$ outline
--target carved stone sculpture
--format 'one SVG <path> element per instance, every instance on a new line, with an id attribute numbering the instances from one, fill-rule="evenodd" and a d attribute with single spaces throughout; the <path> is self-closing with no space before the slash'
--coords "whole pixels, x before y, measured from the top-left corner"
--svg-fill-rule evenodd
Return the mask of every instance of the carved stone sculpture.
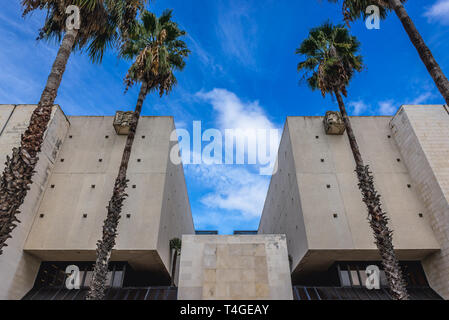
<path id="1" fill-rule="evenodd" d="M 134 117 L 134 112 L 130 111 L 130 112 L 117 111 L 114 120 L 113 125 L 117 134 L 120 135 L 127 135 L 129 134 L 129 130 Z"/>
<path id="2" fill-rule="evenodd" d="M 343 119 L 340 113 L 340 112 L 331 111 L 327 111 L 323 121 L 324 123 L 325 131 L 327 135 L 343 135 L 345 131 L 345 127 Z"/>

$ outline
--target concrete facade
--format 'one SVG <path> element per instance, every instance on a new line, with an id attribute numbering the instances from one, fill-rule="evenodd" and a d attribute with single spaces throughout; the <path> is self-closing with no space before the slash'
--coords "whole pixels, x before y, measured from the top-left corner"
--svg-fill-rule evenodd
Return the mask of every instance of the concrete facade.
<path id="1" fill-rule="evenodd" d="M 277 174 L 273 175 L 267 196 L 259 228 L 259 234 L 286 234 L 289 252 L 292 262 L 293 278 L 300 281 L 313 272 L 327 270 L 335 261 L 361 261 L 380 260 L 367 219 L 367 211 L 358 188 L 354 162 L 347 135 L 333 136 L 324 134 L 323 117 L 288 117 L 279 149 L 278 160 L 279 168 Z M 429 211 L 425 203 L 420 197 L 420 190 L 410 173 L 392 134 L 390 127 L 391 117 L 352 117 L 351 121 L 364 159 L 374 173 L 375 184 L 382 198 L 383 209 L 387 212 L 390 219 L 390 226 L 394 231 L 394 245 L 400 260 L 422 260 L 439 251 L 441 246 L 431 226 Z"/>
<path id="2" fill-rule="evenodd" d="M 21 222 L 12 233 L 12 238 L 8 240 L 4 253 L 0 257 L 0 299 L 19 299 L 33 286 L 34 280 L 40 264 L 40 259 L 23 251 L 26 240 L 37 214 L 39 206 L 46 188 L 58 154 L 69 127 L 69 122 L 59 107 L 55 106 L 46 132 L 33 179 L 33 183 L 21 208 L 21 212 L 18 217 Z M 0 169 L 3 173 L 6 156 L 10 154 L 13 147 L 18 147 L 20 143 L 20 137 L 27 127 L 35 106 L 29 105 L 0 105 Z"/>
<path id="3" fill-rule="evenodd" d="M 173 164 L 169 155 L 178 142 L 170 142 L 170 136 L 175 128 L 173 117 L 142 117 L 139 123 L 128 170 L 129 183 L 118 231 L 117 243 L 110 260 L 128 262 L 135 271 L 148 271 L 165 279 L 170 278 L 172 259 L 169 240 L 176 237 L 183 239 L 181 255 L 178 261 L 178 300 L 292 299 L 292 279 L 297 282 L 312 277 L 314 273 L 328 270 L 337 261 L 371 261 L 380 260 L 367 219 L 367 212 L 357 185 L 354 161 L 346 134 L 339 136 L 325 135 L 322 117 L 287 117 L 278 153 L 278 172 L 272 176 L 257 235 L 218 236 L 214 235 L 195 235 L 194 227 L 182 165 Z M 20 299 L 32 288 L 41 261 L 95 261 L 96 243 L 100 238 L 107 207 L 127 136 L 116 135 L 112 117 L 66 117 L 59 107 L 55 105 L 31 188 L 22 206 L 19 218 L 22 222 L 14 231 L 0 259 L 0 299 Z M 449 108 L 440 106 L 403 106 L 395 117 L 351 117 L 364 161 L 371 166 L 384 209 L 388 214 L 394 234 L 394 245 L 400 260 L 421 261 L 431 287 L 445 298 L 449 298 Z M 11 149 L 19 143 L 21 134 L 27 127 L 34 105 L 2 105 L 0 112 L 0 170 Z"/>
<path id="4" fill-rule="evenodd" d="M 266 235 L 216 236 L 198 235 L 200 236 L 183 236 L 183 241 L 180 263 L 180 276 L 178 294 L 178 300 L 293 300 L 286 241 L 285 235 Z"/>
<path id="5" fill-rule="evenodd" d="M 4 255 L 0 256 L 2 283 L 11 284 L 0 288 L 0 298 L 13 299 L 21 298 L 32 286 L 40 261 L 95 261 L 96 242 L 101 238 L 102 226 L 107 212 L 106 207 L 111 196 L 113 185 L 120 163 L 126 137 L 117 135 L 113 126 L 113 117 L 71 117 L 67 120 L 58 107 L 50 125 L 42 152 L 46 157 L 41 156 L 32 189 L 27 196 L 20 219 L 23 223 L 14 231 L 22 236 L 13 235 L 13 241 L 9 241 Z M 170 142 L 170 135 L 175 128 L 173 117 L 142 117 L 139 123 L 128 169 L 128 197 L 125 201 L 119 226 L 116 246 L 110 261 L 126 261 L 136 270 L 150 271 L 165 277 L 170 277 L 172 259 L 169 247 L 169 239 L 195 233 L 182 165 L 173 166 L 168 155 L 175 142 Z M 19 142 L 21 132 L 26 128 L 33 106 L 17 106 L 0 138 L 2 155 L 10 152 L 12 144 Z M 15 107 L 1 108 L 1 126 L 9 117 L 7 111 Z M 11 271 L 4 271 L 3 264 L 8 264 Z M 23 266 L 25 260 L 30 262 Z"/>
<path id="6" fill-rule="evenodd" d="M 420 196 L 426 207 L 427 218 L 441 247 L 441 251 L 428 256 L 423 261 L 423 266 L 432 287 L 445 299 L 449 299 L 449 110 L 447 106 L 438 105 L 424 106 L 408 106 L 402 106 L 391 122 L 391 128 L 396 142 Z"/>

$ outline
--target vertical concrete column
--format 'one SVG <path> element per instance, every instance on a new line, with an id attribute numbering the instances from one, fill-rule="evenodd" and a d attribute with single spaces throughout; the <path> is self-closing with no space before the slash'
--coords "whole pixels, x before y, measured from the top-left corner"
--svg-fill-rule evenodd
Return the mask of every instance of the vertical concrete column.
<path id="1" fill-rule="evenodd" d="M 20 209 L 21 213 L 18 218 L 21 222 L 12 234 L 12 238 L 7 242 L 8 246 L 4 248 L 4 252 L 0 257 L 0 299 L 20 299 L 32 288 L 40 263 L 39 259 L 22 251 L 34 220 L 38 215 L 37 211 L 53 168 L 55 160 L 69 128 L 69 122 L 59 107 L 55 106 L 53 110 L 51 119 L 45 135 L 42 148 L 33 178 L 33 183 Z M 27 127 L 32 113 L 36 105 L 10 105 L 1 107 L 0 118 L 1 129 L 0 140 L 0 170 L 3 170 L 7 155 L 11 153 L 12 148 L 19 145 L 21 135 Z"/>
<path id="2" fill-rule="evenodd" d="M 441 251 L 431 255 L 423 261 L 423 266 L 431 286 L 436 291 L 446 299 L 449 299 L 449 111 L 447 106 L 438 105 L 430 106 L 403 106 L 390 123 L 393 134 L 412 179 L 424 202 L 427 210 L 425 216 L 429 221 L 437 239 L 441 247 Z"/>

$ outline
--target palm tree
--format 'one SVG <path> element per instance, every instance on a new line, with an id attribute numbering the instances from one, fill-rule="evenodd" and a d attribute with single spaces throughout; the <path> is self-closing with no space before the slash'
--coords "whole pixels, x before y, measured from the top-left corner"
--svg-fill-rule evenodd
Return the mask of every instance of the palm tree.
<path id="1" fill-rule="evenodd" d="M 449 81 L 443 72 L 440 66 L 435 59 L 431 51 L 424 41 L 422 37 L 407 12 L 403 4 L 407 0 L 342 0 L 343 6 L 343 11 L 344 19 L 349 23 L 361 17 L 366 18 L 366 8 L 370 5 L 377 5 L 380 10 L 380 18 L 385 19 L 390 11 L 394 10 L 400 20 L 412 43 L 418 52 L 421 59 L 435 83 L 440 92 L 445 100 L 447 105 L 449 105 Z M 341 0 L 327 0 L 334 3 L 338 2 Z"/>
<path id="2" fill-rule="evenodd" d="M 374 235 L 376 245 L 379 251 L 392 294 L 395 299 L 408 299 L 406 287 L 398 260 L 395 254 L 392 239 L 392 232 L 388 226 L 388 217 L 381 207 L 380 197 L 374 186 L 372 174 L 369 170 L 369 166 L 364 164 L 350 121 L 346 111 L 342 96 L 347 96 L 346 88 L 356 71 L 361 71 L 363 66 L 362 58 L 358 53 L 360 45 L 356 38 L 350 35 L 344 24 L 335 26 L 330 23 L 326 23 L 321 26 L 310 31 L 309 36 L 302 43 L 295 53 L 305 56 L 306 60 L 298 64 L 298 71 L 302 72 L 312 90 L 320 89 L 323 97 L 327 94 L 335 95 L 343 119 L 355 162 L 359 188 L 368 211 L 368 219 Z"/>
<path id="3" fill-rule="evenodd" d="M 177 264 L 177 259 L 181 252 L 182 242 L 179 238 L 175 238 L 171 240 L 170 241 L 170 250 L 173 251 L 174 251 L 172 267 L 171 278 L 171 285 L 172 287 L 175 286 L 175 276 Z"/>
<path id="4" fill-rule="evenodd" d="M 177 82 L 173 70 L 183 70 L 185 63 L 184 59 L 190 53 L 185 42 L 178 38 L 187 34 L 172 20 L 172 10 L 167 10 L 158 18 L 152 13 L 144 11 L 141 16 L 141 21 L 129 38 L 121 47 L 121 56 L 130 59 L 135 59 L 126 76 L 125 81 L 128 88 L 138 82 L 142 84 L 134 113 L 134 119 L 130 127 L 118 174 L 111 199 L 107 208 L 107 216 L 104 222 L 102 239 L 97 242 L 97 257 L 91 286 L 86 299 L 91 300 L 99 300 L 104 299 L 109 260 L 114 246 L 123 202 L 126 197 L 125 191 L 128 182 L 126 174 L 133 143 L 143 103 L 148 93 L 152 91 L 157 91 L 161 97 L 171 91 Z"/>
<path id="5" fill-rule="evenodd" d="M 24 16 L 37 9 L 46 10 L 47 16 L 44 25 L 40 30 L 38 40 L 45 39 L 54 39 L 62 41 L 46 84 L 37 107 L 32 114 L 28 128 L 22 136 L 20 146 L 12 150 L 12 155 L 8 156 L 5 168 L 0 179 L 0 256 L 3 251 L 3 247 L 7 246 L 6 241 L 10 238 L 12 232 L 20 222 L 17 218 L 21 206 L 32 183 L 32 179 L 45 132 L 50 119 L 53 105 L 71 52 L 76 49 L 81 50 L 86 49 L 93 62 L 101 62 L 105 49 L 115 44 L 120 39 L 120 35 L 125 35 L 132 26 L 138 10 L 142 8 L 147 0 L 22 0 L 23 12 Z M 68 5 L 76 5 L 80 8 L 81 28 L 77 29 L 65 30 L 67 16 L 65 12 Z"/>

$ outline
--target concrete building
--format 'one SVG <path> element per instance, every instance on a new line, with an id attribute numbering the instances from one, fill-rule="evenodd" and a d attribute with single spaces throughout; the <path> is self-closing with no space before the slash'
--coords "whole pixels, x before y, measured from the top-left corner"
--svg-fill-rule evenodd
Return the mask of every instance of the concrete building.
<path id="1" fill-rule="evenodd" d="M 126 139 L 126 135 L 117 135 L 113 126 L 114 117 L 66 117 L 59 107 L 55 106 L 50 124 L 45 135 L 44 144 L 31 188 L 21 209 L 20 219 L 22 223 L 14 230 L 12 237 L 0 258 L 0 299 L 21 299 L 37 281 L 47 282 L 38 273 L 64 273 L 66 265 L 72 264 L 89 266 L 82 270 L 83 284 L 87 285 L 92 274 L 90 262 L 95 261 L 96 242 L 101 238 L 102 225 L 106 215 L 106 206 L 111 196 L 113 183 L 117 173 Z M 132 277 L 142 279 L 149 285 L 169 285 L 172 259 L 169 244 L 170 239 L 195 233 L 182 165 L 176 166 L 169 160 L 169 153 L 174 143 L 169 140 L 174 127 L 173 117 L 142 117 L 139 124 L 128 170 L 129 186 L 119 226 L 117 243 L 111 259 L 121 271 L 110 272 L 114 284 L 125 281 L 133 283 L 133 279 L 122 279 L 123 267 L 132 270 Z M 0 156 L 2 164 L 13 147 L 19 144 L 21 134 L 25 129 L 35 106 L 25 105 L 2 105 L 0 109 Z"/>
<path id="2" fill-rule="evenodd" d="M 354 162 L 347 138 L 339 126 L 326 132 L 322 117 L 288 117 L 279 149 L 277 173 L 272 177 L 258 231 L 237 231 L 231 236 L 219 236 L 216 231 L 204 230 L 195 232 L 182 165 L 174 165 L 170 160 L 170 152 L 176 143 L 169 140 L 174 128 L 173 117 L 141 117 L 128 169 L 129 187 L 119 226 L 117 243 L 111 259 L 106 298 L 114 300 L 205 299 L 318 299 L 391 299 L 385 287 L 385 277 L 381 271 L 381 289 L 370 291 L 364 287 L 366 266 L 377 265 L 382 269 L 354 172 Z M 66 117 L 59 107 L 55 106 L 44 140 L 32 184 L 19 215 L 21 221 L 0 258 L 0 299 L 35 299 L 68 300 L 83 299 L 91 280 L 96 244 L 99 239 L 126 138 L 126 113 L 118 117 Z M 449 110 L 444 106 L 403 106 L 394 117 L 351 117 L 365 162 L 370 165 L 394 234 L 394 244 L 406 276 L 413 299 L 449 299 Z M 0 105 L 0 170 L 11 149 L 19 144 L 21 134 L 27 127 L 34 105 Z M 67 269 L 76 265 L 80 288 L 72 290 L 66 287 Z M 182 250 L 173 276 L 174 252 L 170 251 L 169 240 L 182 237 Z M 171 286 L 172 276 L 177 287 Z"/>
<path id="3" fill-rule="evenodd" d="M 292 291 L 286 241 L 284 235 L 240 235 L 234 236 L 197 235 L 195 236 L 187 235 L 182 238 L 183 244 L 180 265 L 181 265 L 178 295 L 178 300 L 292 300 Z"/>
<path id="4" fill-rule="evenodd" d="M 322 117 L 288 117 L 280 145 L 278 157 L 279 171 L 272 177 L 259 228 L 259 234 L 286 234 L 294 286 L 329 287 L 361 287 L 366 280 L 365 267 L 370 264 L 379 264 L 380 260 L 367 219 L 367 211 L 358 188 L 354 162 L 347 135 L 326 135 Z M 419 286 L 429 284 L 441 297 L 449 298 L 449 110 L 445 105 L 429 106 L 402 106 L 395 117 L 352 117 L 351 121 L 364 159 L 374 173 L 375 184 L 382 197 L 383 208 L 388 214 L 391 227 L 394 231 L 394 246 L 410 283 Z"/>

